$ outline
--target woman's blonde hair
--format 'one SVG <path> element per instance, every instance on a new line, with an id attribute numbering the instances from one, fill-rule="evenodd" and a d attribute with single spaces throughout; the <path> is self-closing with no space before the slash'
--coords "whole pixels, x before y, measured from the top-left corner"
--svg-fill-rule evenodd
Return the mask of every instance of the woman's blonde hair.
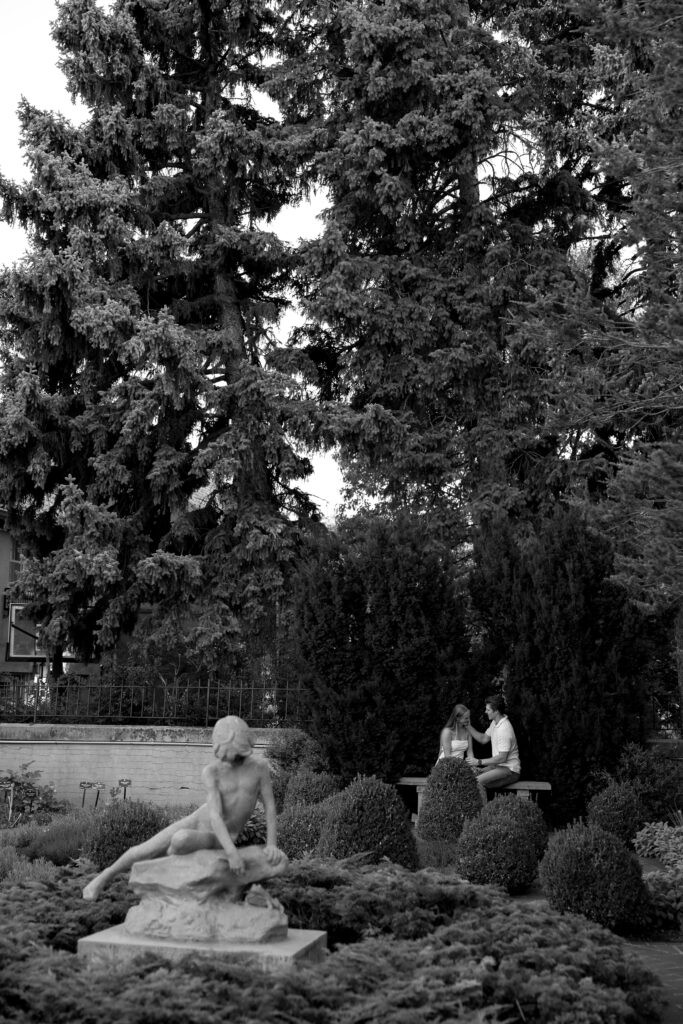
<path id="1" fill-rule="evenodd" d="M 469 710 L 463 703 L 456 703 L 446 724 L 446 728 L 452 729 L 455 725 L 459 724 L 457 720 L 463 713 L 467 713 Z"/>

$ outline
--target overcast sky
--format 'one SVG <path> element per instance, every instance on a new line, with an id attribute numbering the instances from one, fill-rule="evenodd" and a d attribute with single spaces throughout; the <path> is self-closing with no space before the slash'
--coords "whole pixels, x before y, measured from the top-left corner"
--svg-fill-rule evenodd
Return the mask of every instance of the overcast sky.
<path id="1" fill-rule="evenodd" d="M 58 52 L 50 36 L 50 24 L 57 14 L 55 0 L 0 0 L 0 174 L 17 181 L 27 177 L 19 142 L 19 125 L 16 111 L 22 96 L 38 108 L 58 111 L 71 120 L 79 121 L 87 115 L 84 109 L 72 103 L 65 87 L 64 77 L 57 66 Z M 340 475 L 330 458 L 314 458 L 315 472 L 307 483 L 307 488 L 319 500 L 324 514 L 330 517 L 339 498 Z M 294 242 L 302 234 L 314 234 L 317 230 L 314 216 L 297 211 L 286 211 L 278 220 L 277 231 Z M 0 265 L 7 265 L 20 258 L 25 249 L 25 237 L 21 230 L 0 222 Z"/>

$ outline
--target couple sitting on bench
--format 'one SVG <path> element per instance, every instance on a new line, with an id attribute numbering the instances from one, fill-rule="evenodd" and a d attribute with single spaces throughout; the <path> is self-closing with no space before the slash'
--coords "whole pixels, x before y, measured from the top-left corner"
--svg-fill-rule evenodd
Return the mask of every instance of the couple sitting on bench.
<path id="1" fill-rule="evenodd" d="M 493 695 L 486 698 L 485 711 L 490 724 L 484 734 L 478 731 L 471 725 L 469 708 L 462 704 L 456 704 L 441 734 L 439 759 L 446 757 L 464 758 L 476 774 L 480 795 L 485 805 L 488 799 L 487 791 L 504 788 L 520 779 L 521 769 L 518 746 L 513 727 L 504 711 L 505 705 L 503 695 Z M 482 744 L 491 746 L 491 756 L 478 759 L 473 758 L 472 737 Z"/>

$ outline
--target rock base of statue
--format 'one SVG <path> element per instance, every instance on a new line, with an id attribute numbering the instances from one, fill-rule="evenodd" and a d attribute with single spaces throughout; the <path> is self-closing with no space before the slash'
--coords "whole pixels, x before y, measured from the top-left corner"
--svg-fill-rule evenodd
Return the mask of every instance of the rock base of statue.
<path id="1" fill-rule="evenodd" d="M 129 884 L 140 897 L 140 902 L 129 910 L 124 923 L 78 941 L 78 954 L 101 963 L 128 960 L 144 952 L 154 952 L 174 961 L 189 955 L 214 956 L 234 962 L 248 961 L 270 970 L 303 960 L 316 962 L 325 956 L 326 932 L 289 929 L 283 906 L 256 882 L 282 873 L 287 867 L 287 859 L 274 866 L 268 863 L 262 846 L 240 849 L 245 865 L 244 873 L 237 875 L 232 871 L 222 850 L 202 850 L 187 854 L 164 857 L 135 864 L 131 871 Z"/>
<path id="2" fill-rule="evenodd" d="M 136 863 L 131 870 L 129 884 L 140 898 L 140 903 L 128 911 L 124 927 L 129 934 L 194 942 L 218 941 L 261 942 L 285 938 L 288 930 L 287 918 L 282 905 L 260 886 L 252 883 L 283 873 L 287 865 L 286 860 L 275 866 L 268 864 L 261 847 L 248 847 L 240 851 L 245 862 L 245 872 L 238 876 L 229 867 L 225 853 L 217 850 L 203 850 L 185 855 L 177 855 Z M 248 885 L 252 885 L 242 900 L 242 893 Z"/>

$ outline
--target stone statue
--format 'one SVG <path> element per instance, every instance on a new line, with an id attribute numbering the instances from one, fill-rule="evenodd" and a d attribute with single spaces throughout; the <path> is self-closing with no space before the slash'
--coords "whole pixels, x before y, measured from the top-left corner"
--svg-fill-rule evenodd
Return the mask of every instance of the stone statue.
<path id="1" fill-rule="evenodd" d="M 276 846 L 277 828 L 275 804 L 267 760 L 254 755 L 251 733 L 246 723 L 238 716 L 228 716 L 215 723 L 212 740 L 215 760 L 203 769 L 202 778 L 207 794 L 206 802 L 194 812 L 167 827 L 148 840 L 131 848 L 94 878 L 83 890 L 83 898 L 93 901 L 114 877 L 140 863 L 165 857 L 165 865 L 145 865 L 144 873 L 157 875 L 151 888 L 168 893 L 176 884 L 169 885 L 169 877 L 174 876 L 182 889 L 181 876 L 187 873 L 180 869 L 191 867 L 183 858 L 198 851 L 217 851 L 212 855 L 203 855 L 191 871 L 190 889 L 202 889 L 202 883 L 196 875 L 195 867 L 202 873 L 212 893 L 219 889 L 225 899 L 234 903 L 240 890 L 251 882 L 283 873 L 288 863 L 287 855 Z M 265 810 L 267 830 L 266 845 L 236 849 L 235 841 L 260 799 Z M 199 896 L 200 903 L 206 899 L 207 892 L 206 888 Z"/>

